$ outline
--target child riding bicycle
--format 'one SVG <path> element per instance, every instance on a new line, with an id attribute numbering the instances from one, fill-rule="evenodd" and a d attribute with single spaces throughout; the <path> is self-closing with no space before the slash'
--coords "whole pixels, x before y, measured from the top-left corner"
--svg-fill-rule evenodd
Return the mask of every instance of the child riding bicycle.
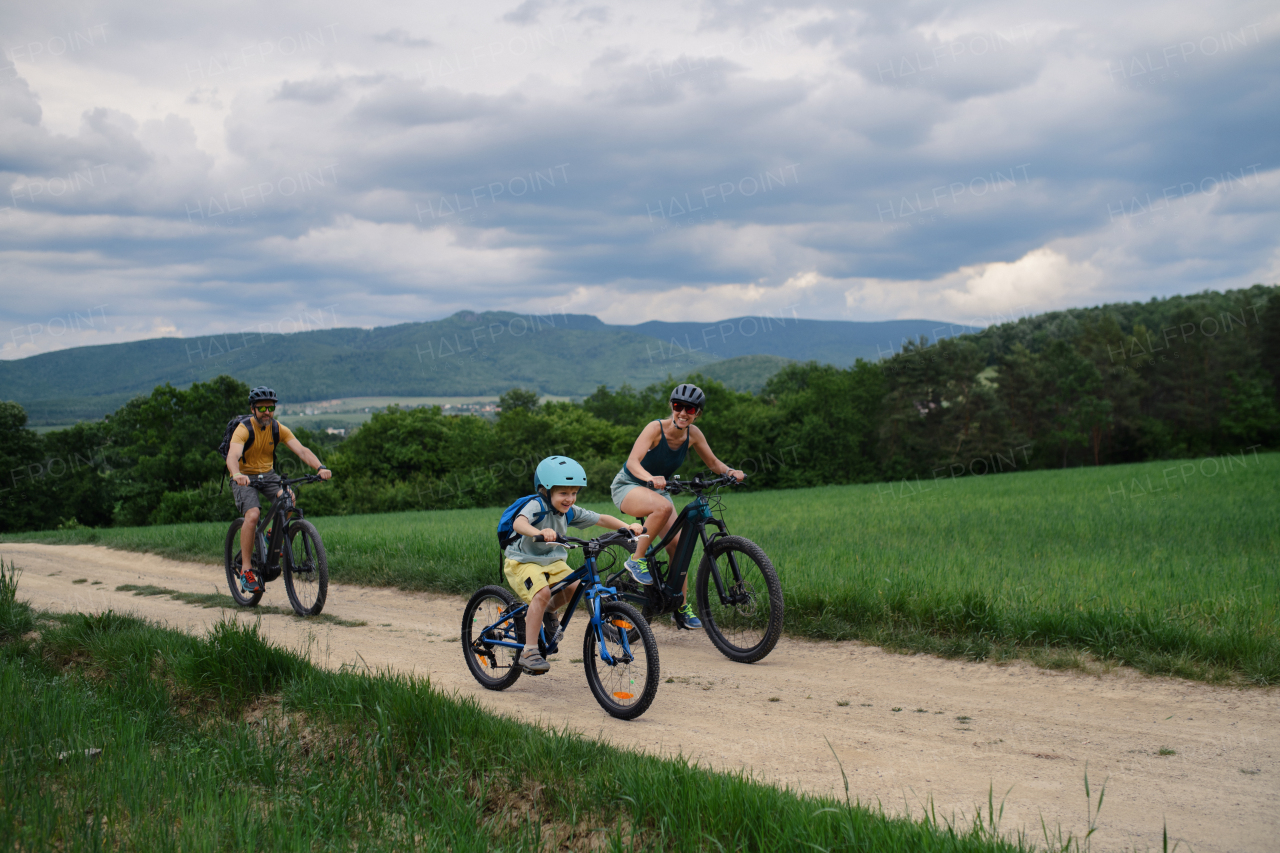
<path id="1" fill-rule="evenodd" d="M 309 449 L 304 446 L 285 425 L 273 421 L 278 400 L 275 392 L 267 386 L 258 386 L 249 393 L 250 417 L 242 417 L 231 432 L 226 457 L 226 466 L 231 476 L 233 497 L 245 520 L 241 530 L 242 575 L 240 581 L 243 593 L 253 594 L 261 588 L 262 581 L 252 569 L 253 541 L 261 511 L 259 493 L 267 494 L 269 501 L 282 493 L 281 480 L 274 470 L 274 457 L 278 442 L 282 442 L 306 464 L 317 470 L 322 479 L 327 480 L 333 475 Z"/>
<path id="2" fill-rule="evenodd" d="M 535 470 L 534 483 L 536 495 L 528 500 L 513 518 L 512 529 L 519 537 L 506 547 L 503 568 L 507 583 L 527 605 L 524 647 L 518 659 L 519 666 L 531 674 L 545 673 L 551 668 L 538 649 L 538 625 L 544 625 L 550 646 L 554 647 L 564 635 L 556 611 L 569 602 L 579 583 L 573 583 L 552 596 L 549 587 L 573 573 L 566 561 L 568 550 L 555 540 L 567 534 L 569 526 L 582 529 L 598 525 L 615 530 L 629 528 L 638 534 L 644 528 L 639 524 L 628 525 L 619 519 L 575 506 L 578 493 L 586 484 L 586 474 L 581 465 L 567 456 L 551 456 L 541 461 Z"/>

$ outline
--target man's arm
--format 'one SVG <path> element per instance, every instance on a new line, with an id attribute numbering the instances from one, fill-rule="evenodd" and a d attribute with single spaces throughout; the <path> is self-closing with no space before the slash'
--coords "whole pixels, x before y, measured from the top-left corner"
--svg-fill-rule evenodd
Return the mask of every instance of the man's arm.
<path id="1" fill-rule="evenodd" d="M 232 481 L 239 485 L 249 485 L 249 477 L 239 472 L 239 461 L 243 454 L 244 444 L 232 442 L 229 446 L 229 450 L 226 459 L 226 466 L 231 476 Z"/>
<path id="2" fill-rule="evenodd" d="M 322 464 L 316 455 L 302 444 L 295 436 L 289 440 L 285 445 L 293 452 L 306 464 L 313 468 L 318 470 L 322 479 L 327 480 L 332 476 L 332 472 L 326 468 L 322 468 Z"/>

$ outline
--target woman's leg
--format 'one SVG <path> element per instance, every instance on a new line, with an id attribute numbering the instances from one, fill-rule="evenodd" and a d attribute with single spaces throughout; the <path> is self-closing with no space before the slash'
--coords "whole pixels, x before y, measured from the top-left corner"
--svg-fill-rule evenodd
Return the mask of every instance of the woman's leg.
<path id="1" fill-rule="evenodd" d="M 666 534 L 674 523 L 676 516 L 672 503 L 663 496 L 645 488 L 640 487 L 631 490 L 623 500 L 619 508 L 623 513 L 644 519 L 646 531 L 637 537 L 635 554 L 637 559 L 643 558 L 652 541 Z"/>

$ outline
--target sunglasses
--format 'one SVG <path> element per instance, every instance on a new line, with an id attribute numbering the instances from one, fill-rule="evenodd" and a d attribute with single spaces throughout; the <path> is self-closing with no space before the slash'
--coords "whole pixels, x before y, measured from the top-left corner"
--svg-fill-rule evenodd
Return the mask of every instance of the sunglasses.
<path id="1" fill-rule="evenodd" d="M 679 413 L 686 413 L 696 415 L 699 411 L 698 407 L 690 404 L 675 402 L 671 404 L 674 412 Z"/>
<path id="2" fill-rule="evenodd" d="M 257 406 L 257 411 L 262 412 L 266 412 L 270 413 L 275 411 L 276 407 L 275 405 L 266 405 L 264 406 Z"/>

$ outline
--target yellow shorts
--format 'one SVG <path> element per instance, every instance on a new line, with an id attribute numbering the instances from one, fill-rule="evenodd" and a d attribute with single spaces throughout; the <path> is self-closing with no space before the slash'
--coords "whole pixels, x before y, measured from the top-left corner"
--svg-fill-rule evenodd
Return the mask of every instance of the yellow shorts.
<path id="1" fill-rule="evenodd" d="M 538 591 L 564 579 L 574 571 L 563 561 L 557 561 L 545 566 L 533 563 L 522 563 L 508 557 L 504 562 L 504 573 L 509 585 L 525 603 L 529 603 Z"/>

